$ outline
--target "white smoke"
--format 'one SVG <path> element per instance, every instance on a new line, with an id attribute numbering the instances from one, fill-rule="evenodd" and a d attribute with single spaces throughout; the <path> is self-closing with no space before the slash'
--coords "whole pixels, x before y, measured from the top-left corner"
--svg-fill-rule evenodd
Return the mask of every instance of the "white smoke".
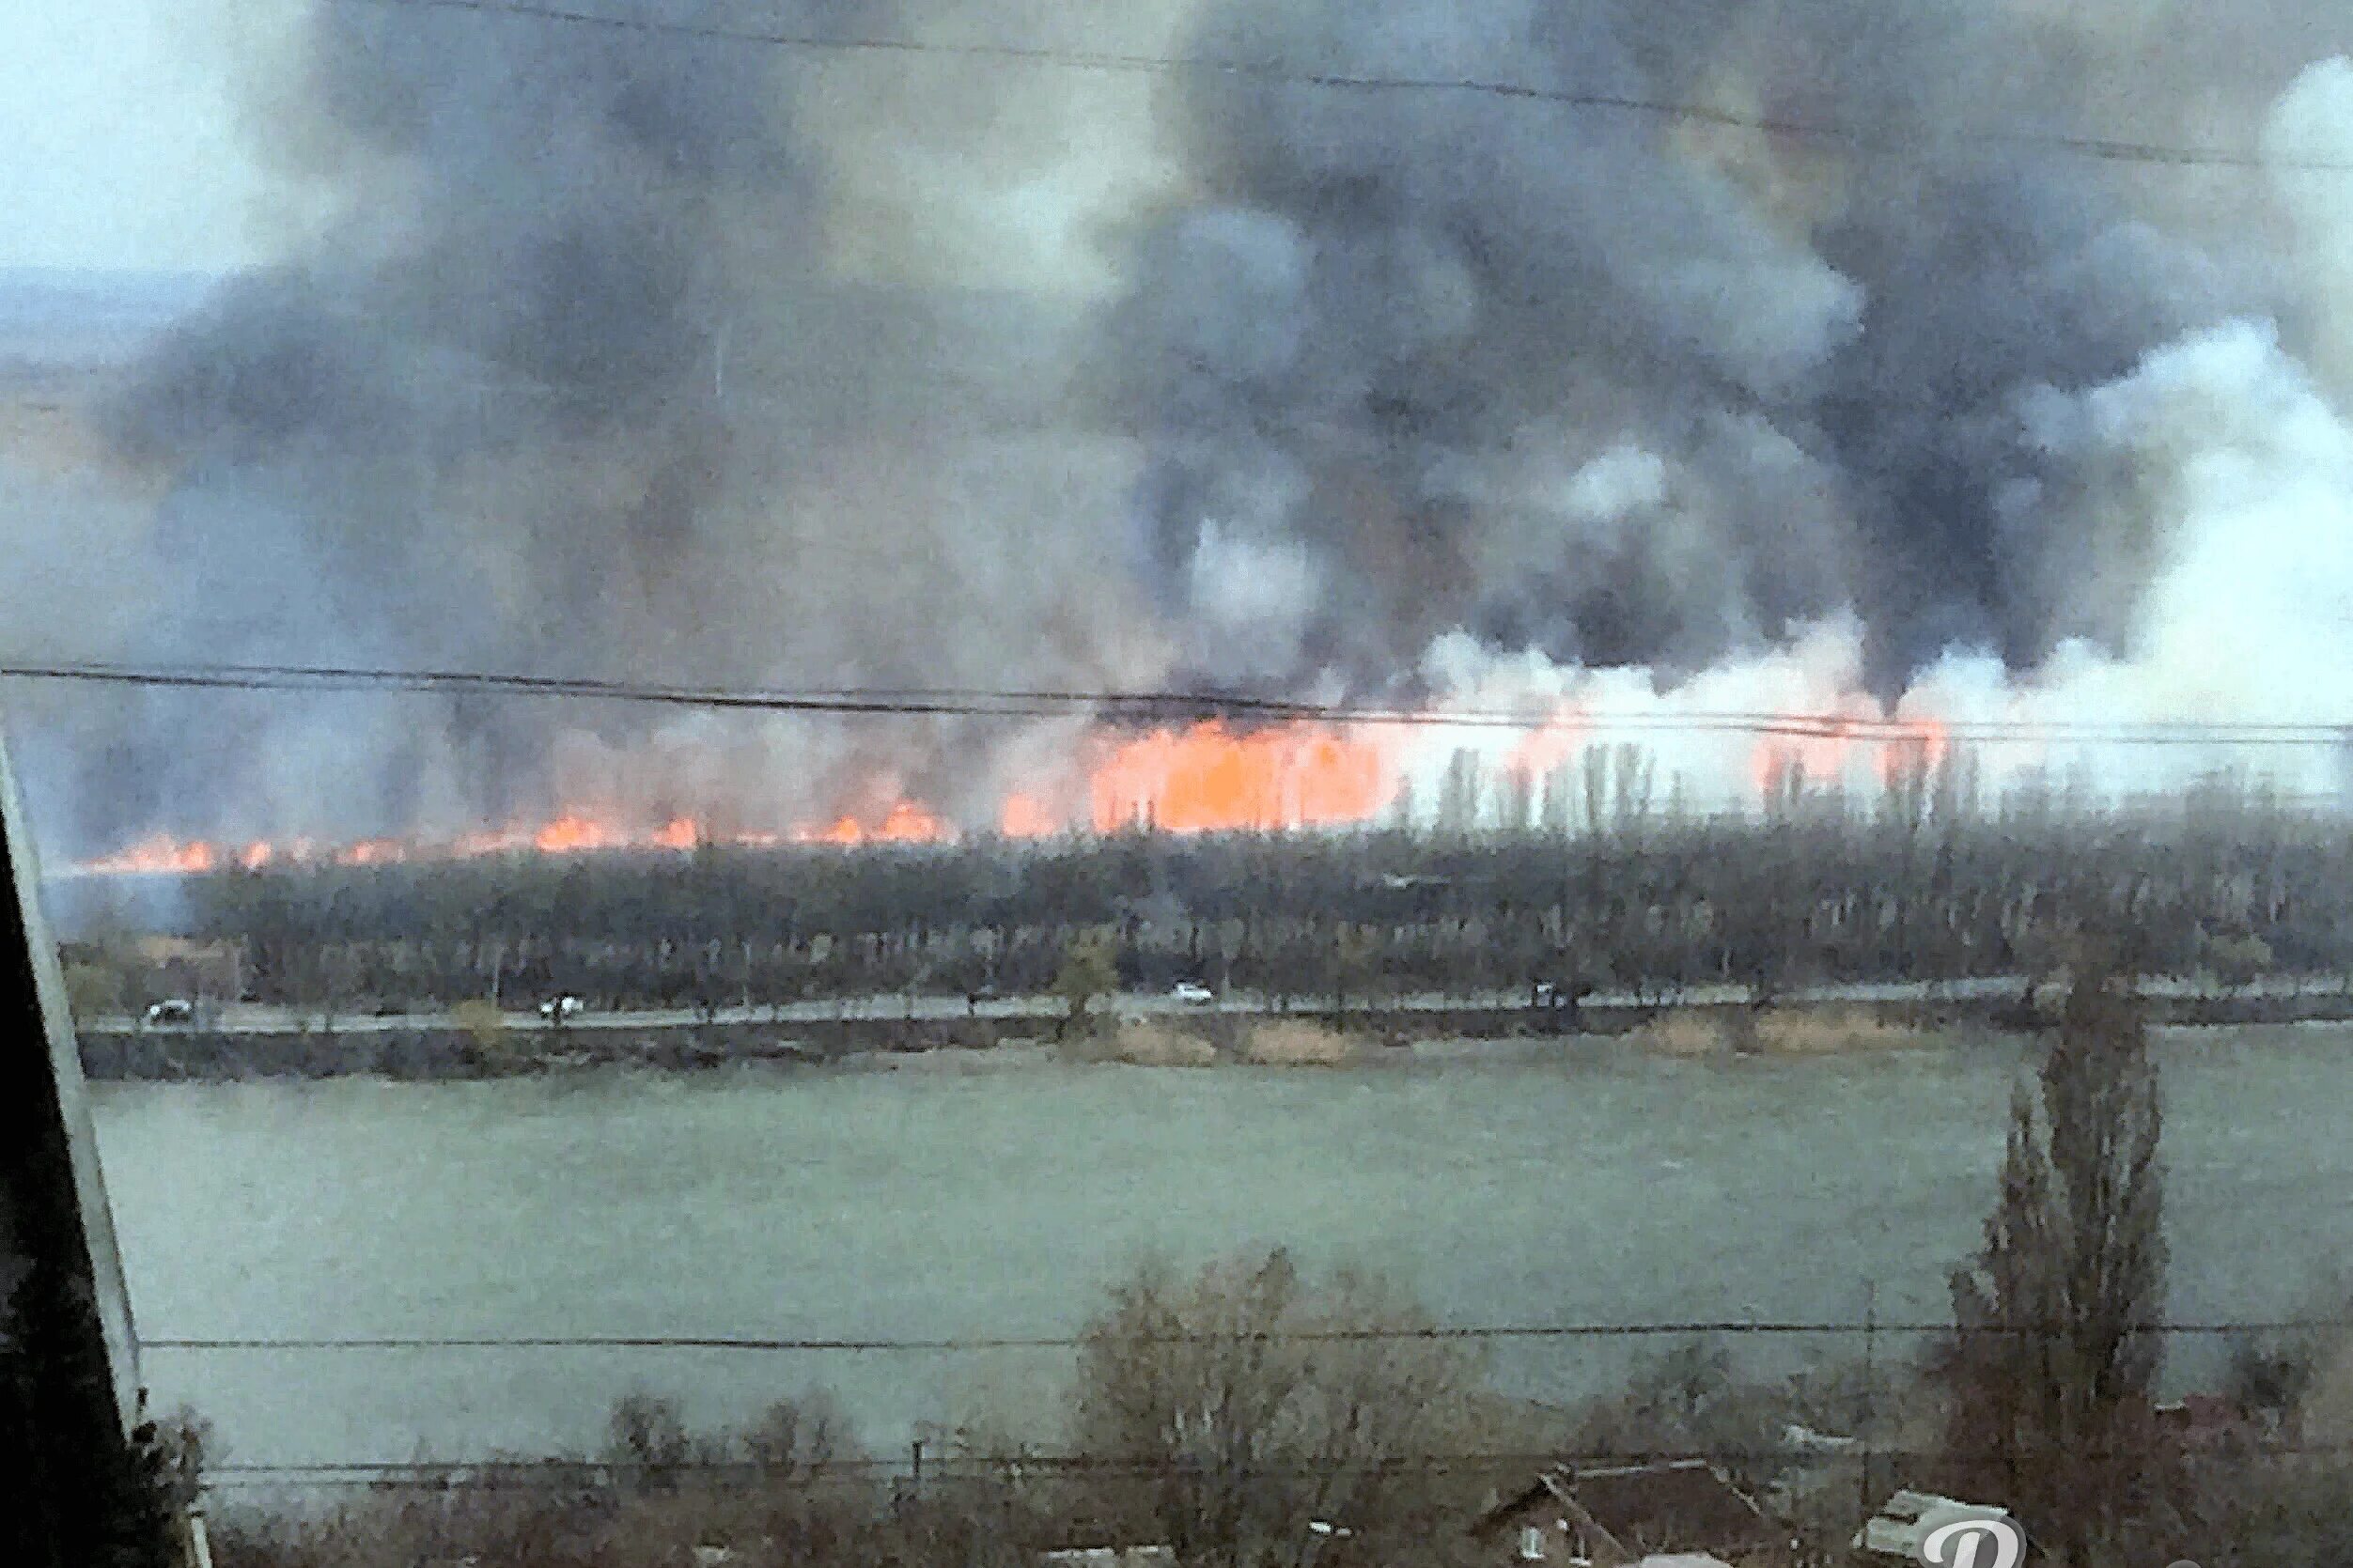
<path id="1" fill-rule="evenodd" d="M 2068 639 L 2037 667 L 2018 672 L 1987 652 L 1955 646 L 1885 706 L 1863 695 L 1862 629 L 1851 617 L 1815 624 L 1789 641 L 1679 681 L 1645 670 L 1580 671 L 1530 653 L 1501 657 L 1460 631 L 1434 643 L 1426 668 L 1453 707 L 1554 712 L 1582 745 L 1639 744 L 1704 804 L 1753 804 L 1760 753 L 1780 741 L 1680 736 L 1667 726 L 1724 712 L 1887 718 L 1997 730 L 2005 737 L 1967 742 L 1983 786 L 1997 792 L 2032 778 L 2107 796 L 2173 791 L 2222 769 L 2305 797 L 2330 797 L 2348 788 L 2344 750 L 2324 745 L 2165 744 L 2087 738 L 2101 730 L 2177 724 L 2353 726 L 2353 206 L 2345 174 L 2279 167 L 2283 163 L 2353 163 L 2353 63 L 2339 57 L 2303 71 L 2271 114 L 2265 145 L 2279 199 L 2295 220 L 2308 364 L 2289 353 L 2274 322 L 2245 318 L 2194 333 L 2148 355 L 2123 379 L 2070 396 L 2046 388 L 2021 398 L 2018 411 L 2033 445 L 2084 480 L 2065 493 L 2029 486 L 2014 504 L 2065 508 L 2070 528 L 2112 536 L 2078 557 L 2087 572 L 2136 557 L 2148 581 L 2129 591 L 2095 580 L 2055 585 L 2080 601 L 2123 598 L 2131 604 L 2119 648 Z M 1561 485 L 1561 506 L 1591 517 L 1660 501 L 1661 469 L 1629 449 L 1592 461 Z M 1492 768 L 1512 768 L 1517 743 L 1478 730 L 1441 730 L 1417 753 L 1416 797 L 1429 799 L 1446 756 L 1468 748 Z M 1869 793 L 1879 747 L 1795 746 L 1816 765 L 1814 783 Z M 1632 723 L 1583 731 L 1600 717 Z"/>
<path id="2" fill-rule="evenodd" d="M 1720 807 L 1754 802 L 1760 755 L 1777 746 L 1810 763 L 1814 784 L 1871 791 L 1885 747 L 1675 733 L 1669 726 L 1722 714 L 1883 718 L 1999 729 L 2002 738 L 1965 742 L 1985 785 L 1997 792 L 2033 775 L 2083 784 L 2107 797 L 2173 790 L 2225 768 L 2302 796 L 2326 796 L 2343 786 L 2342 756 L 2330 745 L 2161 744 L 2091 737 L 2101 730 L 2168 724 L 2319 725 L 2353 723 L 2353 424 L 2264 322 L 2236 322 L 2162 349 L 2120 380 L 2071 397 L 2049 392 L 2032 400 L 2026 420 L 2039 443 L 2095 473 L 2128 476 L 2133 508 L 2154 530 L 2155 567 L 2120 654 L 2069 641 L 2035 670 L 2014 672 L 1985 654 L 1956 648 L 1921 675 L 1890 708 L 1863 693 L 1861 629 L 1850 619 L 1819 624 L 1787 644 L 1670 684 L 1643 670 L 1587 671 L 1555 666 L 1534 652 L 1499 658 L 1458 632 L 1432 645 L 1428 670 L 1457 708 L 1558 713 L 1572 734 L 1590 725 L 1589 744 L 1643 746 L 1664 776 L 1683 779 L 1695 801 Z M 1419 753 L 1416 799 L 1427 799 L 1446 755 L 1467 747 L 1493 767 L 1509 767 L 1516 740 L 1479 731 L 1441 728 Z"/>
<path id="3" fill-rule="evenodd" d="M 2297 253 L 2315 364 L 2340 395 L 2353 393 L 2353 199 L 2347 193 L 2353 168 L 2353 62 L 2340 56 L 2314 64 L 2302 72 L 2274 108 L 2265 131 L 2264 150 L 2279 199 L 2294 222 L 2299 242 Z M 2299 163 L 2324 166 L 2302 170 L 2280 165 Z"/>

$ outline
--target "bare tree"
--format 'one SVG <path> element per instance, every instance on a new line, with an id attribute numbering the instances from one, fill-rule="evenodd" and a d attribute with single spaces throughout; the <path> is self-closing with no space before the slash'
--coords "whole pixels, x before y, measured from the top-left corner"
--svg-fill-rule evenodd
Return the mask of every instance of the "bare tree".
<path id="1" fill-rule="evenodd" d="M 1097 935 L 1075 939 L 1067 950 L 1053 982 L 1053 993 L 1064 1004 L 1064 1013 L 1056 1022 L 1056 1038 L 1063 1038 L 1074 1026 L 1083 1032 L 1093 1026 L 1089 1011 L 1097 1001 L 1117 989 L 1116 969 L 1107 943 Z"/>
<path id="2" fill-rule="evenodd" d="M 1648 749 L 1624 742 L 1613 753 L 1614 774 L 1611 793 L 1616 836 L 1622 844 L 1639 845 L 1647 827 L 1653 800 L 1656 777 L 1655 760 Z"/>
<path id="3" fill-rule="evenodd" d="M 1543 833 L 1557 840 L 1566 840 L 1572 831 L 1575 813 L 1574 801 L 1575 781 L 1569 766 L 1565 763 L 1554 766 L 1543 776 L 1538 818 Z"/>
<path id="4" fill-rule="evenodd" d="M 1372 930 L 1344 923 L 1333 930 L 1331 966 L 1334 1025 L 1345 1027 L 1351 1000 L 1361 1007 L 1370 1004 L 1368 993 L 1379 976 L 1377 939 Z"/>
<path id="5" fill-rule="evenodd" d="M 1285 1250 L 1214 1265 L 1188 1281 L 1149 1266 L 1117 1289 L 1084 1338 L 1073 1419 L 1080 1450 L 1141 1478 L 1134 1522 L 1173 1545 L 1187 1560 L 1227 1568 L 1300 1568 L 1314 1519 L 1343 1526 L 1369 1538 L 1427 1523 L 1434 1498 L 1410 1461 L 1445 1453 L 1463 1439 L 1478 1366 L 1456 1343 L 1369 1330 L 1411 1330 L 1431 1326 L 1426 1315 L 1380 1281 L 1345 1272 L 1311 1286 Z"/>
<path id="6" fill-rule="evenodd" d="M 1478 831 L 1484 811 L 1487 787 L 1485 769 L 1476 752 L 1464 747 L 1455 752 L 1441 779 L 1438 811 L 1438 830 L 1443 836 L 1467 837 Z"/>

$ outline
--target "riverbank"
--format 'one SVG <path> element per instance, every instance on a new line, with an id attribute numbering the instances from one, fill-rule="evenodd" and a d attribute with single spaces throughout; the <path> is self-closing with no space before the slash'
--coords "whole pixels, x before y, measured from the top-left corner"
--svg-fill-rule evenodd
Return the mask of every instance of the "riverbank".
<path id="1" fill-rule="evenodd" d="M 747 1065 L 803 1067 L 954 1052 L 999 1052 L 1169 1066 L 1356 1064 L 1438 1042 L 1527 1042 L 1569 1052 L 1628 1046 L 1675 1056 L 1833 1054 L 1942 1047 L 1992 1034 L 2026 1033 L 2049 1022 L 2006 995 L 1878 1002 L 1794 998 L 1761 1013 L 1738 1001 L 1644 1007 L 1630 1002 L 1589 1003 L 1581 1009 L 1476 1005 L 1261 1014 L 1220 1012 L 1125 1020 L 1097 1038 L 1051 1047 L 1052 1022 L 1035 1016 L 894 1018 L 869 1016 L 766 1022 L 614 1024 L 595 1028 L 469 1029 L 448 1024 L 288 1032 L 222 1030 L 92 1028 L 79 1036 L 86 1073 L 100 1081 L 224 1081 L 365 1077 L 404 1081 L 467 1081 L 605 1066 L 684 1074 Z M 2223 996 L 2158 995 L 2147 999 L 2151 1023 L 2179 1028 L 2353 1020 L 2353 998 L 2339 992 Z"/>

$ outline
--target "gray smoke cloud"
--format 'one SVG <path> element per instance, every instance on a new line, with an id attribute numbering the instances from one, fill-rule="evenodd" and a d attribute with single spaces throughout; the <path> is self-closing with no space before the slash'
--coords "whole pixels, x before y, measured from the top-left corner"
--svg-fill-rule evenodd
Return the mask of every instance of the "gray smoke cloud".
<path id="1" fill-rule="evenodd" d="M 156 353 L 111 414 L 120 451 L 170 482 L 155 541 L 183 575 L 133 650 L 142 658 L 485 668 L 701 685 L 927 687 L 1122 681 L 1127 606 L 1100 579 L 1092 543 L 1120 505 L 1125 475 L 1060 410 L 1072 321 L 1008 293 L 843 277 L 826 252 L 853 219 L 804 122 L 810 88 L 795 56 L 740 44 L 400 8 L 319 5 L 304 22 L 294 82 L 270 85 L 285 156 L 341 200 L 327 232 L 285 266 L 235 282 Z M 454 829 L 540 817 L 568 803 L 771 825 L 842 807 L 854 784 L 963 806 L 988 791 L 968 762 L 982 739 L 940 724 L 829 736 L 804 726 L 682 725 L 623 710 L 157 697 L 130 716 L 170 740 L 136 782 L 101 754 L 79 791 L 101 839 L 182 815 L 192 829 L 328 833 L 353 824 Z M 888 6 L 809 1 L 764 20 L 807 34 L 893 34 L 907 23 Z M 697 8 L 638 6 L 636 15 L 686 21 Z"/>
<path id="2" fill-rule="evenodd" d="M 2031 670 L 2073 637 L 2121 649 L 2161 558 L 2165 526 L 2125 457 L 2039 434 L 2027 410 L 2119 380 L 2160 346 L 2243 313 L 2276 318 L 2291 352 L 2343 351 L 2341 269 L 2316 283 L 2271 258 L 2282 234 L 2332 223 L 2317 196 L 2283 217 L 2260 180 L 2099 164 L 1980 132 L 2185 139 L 2252 151 L 2279 94 L 2305 64 L 2353 45 L 2353 21 L 2315 0 L 2177 23 L 2153 60 L 2138 11 L 1982 0 L 1959 8 L 1862 0 L 1226 0 L 1107 8 L 1099 34 L 1014 0 L 802 0 L 760 12 L 777 32 L 1120 45 L 1135 38 L 1300 72 L 1493 81 L 1859 128 L 1872 148 L 1519 98 L 1429 90 L 1333 88 L 1212 70 L 1103 81 L 902 58 L 860 73 L 801 52 L 471 13 L 319 4 L 268 97 L 272 142 L 334 214 L 279 267 L 234 282 L 153 356 L 110 411 L 117 450 L 164 486 L 152 537 L 166 585 L 119 650 L 136 658 L 420 664 L 769 686 L 1118 686 L 1192 681 L 1323 695 L 1408 696 L 1438 639 L 1675 675 L 1781 644 L 1807 622 L 1850 611 L 1862 628 L 1865 679 L 1886 693 L 1956 647 Z M 915 795 L 974 821 L 1051 745 L 948 722 L 827 730 L 511 706 L 229 703 L 158 695 L 122 705 L 123 742 L 80 746 L 82 836 L 104 844 L 156 826 L 210 832 L 432 830 L 515 820 L 580 801 L 764 827 Z M 987 260 L 1028 246 L 1099 275 L 1004 280 Z M 1122 155 L 1113 103 L 1151 93 L 1153 147 Z M 635 0 L 616 14 L 686 20 L 700 8 Z"/>
<path id="3" fill-rule="evenodd" d="M 1510 82 L 1547 91 L 1743 107 L 1770 118 L 1860 128 L 1884 151 L 1696 131 L 1585 107 L 1433 91 L 1338 91 L 1243 77 L 1209 77 L 1173 96 L 1202 203 L 1171 216 L 1144 246 L 1117 347 L 1136 414 L 1157 432 L 1150 531 L 1167 582 L 1207 548 L 1305 549 L 1316 570 L 1259 674 L 1279 685 L 1327 660 L 1379 682 L 1450 627 L 1566 660 L 1689 672 L 1847 605 L 1864 623 L 1871 678 L 1885 691 L 1957 642 L 2031 666 L 2068 636 L 2119 639 L 2137 582 L 2076 595 L 2103 543 L 2064 499 L 2092 479 L 2060 471 L 2032 445 L 2013 405 L 2022 390 L 2100 385 L 2182 332 L 2260 302 L 2257 276 L 2135 211 L 2126 181 L 2082 163 L 1968 132 L 2111 134 L 2085 85 L 2096 39 L 2034 27 L 2005 8 L 1890 7 L 1875 3 L 1503 5 L 1330 4 L 1223 7 L 1204 25 L 1204 52 L 1302 70 Z M 1655 479 L 1601 505 L 1577 501 L 1628 448 L 1654 460 Z"/>

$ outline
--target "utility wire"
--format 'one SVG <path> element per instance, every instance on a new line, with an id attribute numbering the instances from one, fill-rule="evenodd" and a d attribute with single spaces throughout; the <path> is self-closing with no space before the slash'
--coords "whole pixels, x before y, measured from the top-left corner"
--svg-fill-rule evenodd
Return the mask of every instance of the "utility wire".
<path id="1" fill-rule="evenodd" d="M 288 1337 L 141 1339 L 140 1349 L 186 1353 L 547 1349 L 661 1349 L 758 1352 L 925 1353 L 1077 1349 L 1094 1342 L 1083 1336 L 997 1336 L 894 1339 L 864 1338 L 714 1336 L 542 1336 Z M 1861 1333 L 2005 1335 L 2059 1334 L 2065 1326 L 1982 1325 L 1958 1327 L 1951 1322 L 1727 1321 L 1669 1323 L 1596 1323 L 1528 1326 L 1416 1327 L 1148 1337 L 1151 1343 L 1467 1342 L 1731 1335 L 1820 1336 Z M 2201 1336 L 2353 1330 L 2353 1318 L 2304 1318 L 2145 1325 L 2124 1330 L 2135 1334 Z"/>
<path id="2" fill-rule="evenodd" d="M 615 15 L 531 0 L 344 0 L 396 10 L 460 12 L 526 19 L 630 34 L 764 46 L 815 53 L 923 55 L 1104 73 L 1218 75 L 1281 85 L 1338 90 L 1451 94 L 1532 101 L 1837 144 L 1878 156 L 1916 156 L 1938 143 L 1979 144 L 2116 163 L 2169 167 L 2252 169 L 2311 173 L 2353 174 L 2353 163 L 2331 159 L 2261 156 L 2226 149 L 2055 133 L 1972 129 L 1907 139 L 1831 123 L 1742 114 L 1710 105 L 1586 91 L 1478 77 L 1416 77 L 1296 69 L 1274 61 L 1141 54 L 990 42 L 825 35 Z"/>
<path id="3" fill-rule="evenodd" d="M 778 1477 L 796 1485 L 853 1483 L 907 1473 L 905 1460 L 862 1457 L 791 1464 L 687 1455 L 674 1460 L 570 1458 L 257 1463 L 206 1467 L 207 1490 L 277 1485 L 438 1488 L 583 1487 L 620 1478 L 660 1473 Z M 1214 1475 L 1222 1479 L 1299 1479 L 1349 1472 L 1410 1475 L 1501 1468 L 1637 1467 L 1699 1459 L 1726 1464 L 1784 1464 L 1803 1456 L 1825 1463 L 1861 1458 L 1854 1452 L 1721 1446 L 1576 1452 L 1539 1450 L 1298 1460 L 1225 1468 L 1178 1457 L 1026 1453 L 947 1456 L 939 1461 L 942 1482 L 1062 1476 L 1127 1476 Z M 1874 1457 L 1987 1464 L 2032 1456 L 2039 1451 L 2022 1447 L 1957 1452 L 1935 1447 L 1874 1450 Z M 2255 1443 L 2252 1456 L 2268 1459 L 2353 1452 L 2353 1442 L 2302 1439 Z M 2079 1457 L 2104 1451 L 2099 1445 L 2071 1450 Z"/>
<path id="4" fill-rule="evenodd" d="M 2353 717 L 2342 722 L 2235 721 L 2081 722 L 1813 715 L 1766 710 L 1712 710 L 1660 714 L 1582 711 L 1568 698 L 1511 711 L 1488 707 L 1454 710 L 1296 701 L 1212 692 L 895 688 L 779 690 L 709 688 L 456 670 L 258 664 L 138 665 L 96 661 L 0 663 L 0 679 L 233 691 L 528 696 L 790 715 L 1013 719 L 1083 718 L 1130 723 L 1219 719 L 1420 728 L 1526 731 L 1556 726 L 1582 733 L 1723 734 L 1924 744 L 1931 740 L 2145 745 L 2321 747 L 2353 746 Z"/>

